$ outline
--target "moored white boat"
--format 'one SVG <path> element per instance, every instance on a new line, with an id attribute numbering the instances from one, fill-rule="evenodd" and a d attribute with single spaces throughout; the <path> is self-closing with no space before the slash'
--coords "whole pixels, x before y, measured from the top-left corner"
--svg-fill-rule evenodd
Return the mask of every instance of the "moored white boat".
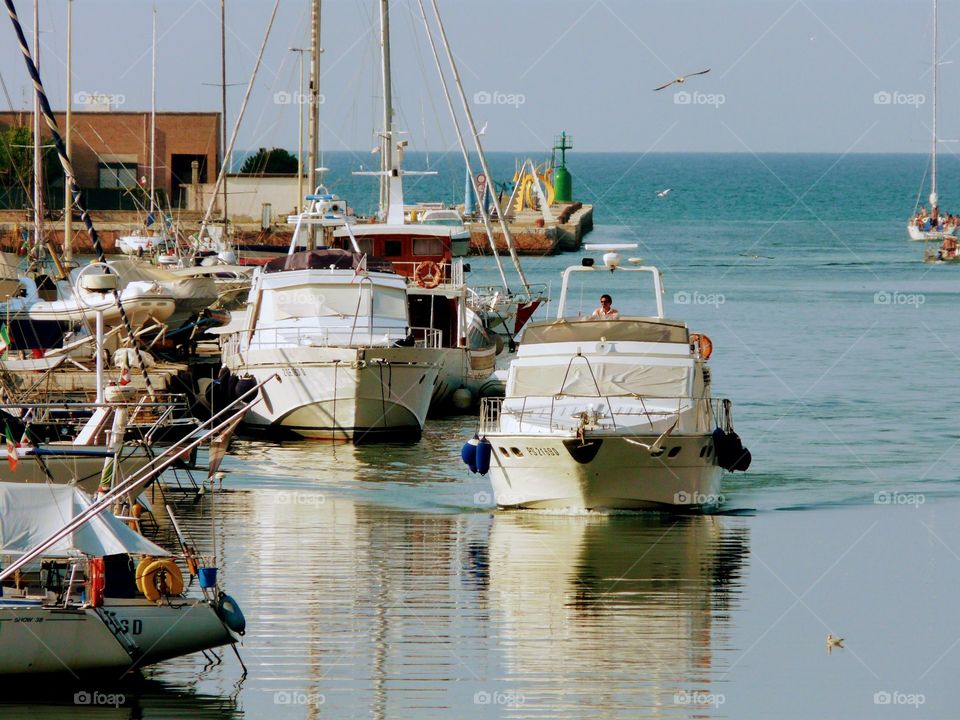
<path id="1" fill-rule="evenodd" d="M 119 292 L 119 305 L 113 293 L 99 287 L 99 273 L 85 273 L 78 281 L 79 271 L 75 271 L 70 280 L 55 282 L 48 276 L 33 277 L 24 274 L 18 278 L 20 289 L 17 295 L 0 304 L 0 312 L 8 326 L 12 350 L 55 347 L 61 342 L 64 334 L 73 327 L 84 322 L 92 322 L 98 312 L 102 312 L 105 325 L 111 327 L 122 324 L 121 306 L 131 324 L 136 326 L 151 320 L 163 322 L 175 312 L 175 302 L 171 294 L 152 281 L 130 281 Z"/>
<path id="2" fill-rule="evenodd" d="M 512 293 L 505 287 L 488 287 L 479 291 L 469 288 L 466 277 L 467 267 L 458 255 L 470 238 L 457 225 L 427 222 L 430 213 L 442 213 L 438 210 L 427 211 L 423 222 L 409 223 L 404 209 L 403 176 L 409 173 L 401 168 L 405 143 L 400 142 L 391 157 L 392 167 L 386 175 L 387 202 L 385 222 L 341 226 L 331 234 L 334 246 L 390 261 L 395 271 L 407 279 L 411 323 L 439 331 L 443 363 L 430 408 L 437 411 L 475 407 L 476 401 L 485 395 L 496 394 L 500 387 L 494 375 L 497 356 L 504 346 L 503 336 L 510 340 L 546 298 L 542 290 Z M 376 176 L 381 173 L 356 173 Z"/>
<path id="3" fill-rule="evenodd" d="M 660 275 L 656 267 L 619 267 L 619 255 L 607 253 L 606 267 L 574 266 L 565 270 L 556 320 L 528 324 L 515 360 L 509 366 L 505 399 L 484 399 L 481 409 L 481 444 L 464 447 L 465 460 L 489 471 L 497 505 L 504 507 L 614 509 L 702 508 L 720 504 L 723 469 L 747 469 L 750 457 L 733 432 L 729 401 L 713 402 L 707 363 L 712 347 L 705 335 L 691 334 L 684 323 L 664 318 Z M 653 277 L 657 315 L 600 319 L 564 316 L 571 274 L 599 271 L 646 273 Z"/>
<path id="4" fill-rule="evenodd" d="M 92 500 L 76 488 L 48 485 L 23 485 L 0 483 L 0 553 L 7 558 L 31 557 L 36 546 L 59 533 L 61 539 L 18 571 L 17 581 L 5 580 L 0 598 L 0 676 L 68 672 L 76 675 L 110 669 L 122 673 L 164 660 L 237 642 L 246 626 L 234 601 L 211 585 L 200 597 L 183 596 L 182 575 L 170 553 L 142 537 L 105 510 L 66 534 L 59 529 L 90 510 Z M 147 559 L 135 564 L 134 557 Z"/>
<path id="5" fill-rule="evenodd" d="M 150 256 L 163 249 L 167 244 L 164 238 L 150 234 L 145 233 L 138 229 L 129 234 L 117 237 L 116 244 L 124 255 Z"/>
<path id="6" fill-rule="evenodd" d="M 410 327 L 405 278 L 392 272 L 389 265 L 349 251 L 329 249 L 294 252 L 300 234 L 295 232 L 289 256 L 270 262 L 256 273 L 245 313 L 238 313 L 230 326 L 213 331 L 223 335 L 223 364 L 233 375 L 264 379 L 277 373 L 284 381 L 263 392 L 263 402 L 244 418 L 247 425 L 289 431 L 305 437 L 356 441 L 420 436 L 442 361 L 437 331 Z"/>

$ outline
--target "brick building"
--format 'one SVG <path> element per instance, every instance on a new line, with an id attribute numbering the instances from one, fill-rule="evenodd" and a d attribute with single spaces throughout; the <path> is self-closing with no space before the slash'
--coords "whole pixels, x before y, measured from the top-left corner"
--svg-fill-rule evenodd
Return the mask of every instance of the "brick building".
<path id="1" fill-rule="evenodd" d="M 120 190 L 137 186 L 141 178 L 147 177 L 146 187 L 149 186 L 150 160 L 150 112 L 84 111 L 73 111 L 72 116 L 73 163 L 81 186 L 89 190 Z M 219 170 L 220 148 L 220 112 L 157 112 L 156 117 L 156 170 L 155 187 L 174 207 L 186 202 L 186 188 L 191 182 L 191 167 L 193 160 L 199 163 L 199 183 L 214 181 Z M 32 112 L 0 112 L 0 128 L 22 125 L 32 128 Z M 59 111 L 55 114 L 61 133 L 65 133 L 65 114 Z M 43 122 L 44 136 L 49 138 L 49 132 Z"/>

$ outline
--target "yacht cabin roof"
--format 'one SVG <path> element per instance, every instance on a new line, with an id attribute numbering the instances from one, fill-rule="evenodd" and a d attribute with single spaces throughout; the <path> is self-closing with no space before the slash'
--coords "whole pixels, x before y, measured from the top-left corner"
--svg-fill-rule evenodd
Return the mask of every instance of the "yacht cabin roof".
<path id="1" fill-rule="evenodd" d="M 535 322 L 527 325 L 521 339 L 521 344 L 573 342 L 586 341 L 621 341 L 679 343 L 689 344 L 689 331 L 684 322 L 646 317 L 621 317 L 616 320 L 569 319 Z"/>

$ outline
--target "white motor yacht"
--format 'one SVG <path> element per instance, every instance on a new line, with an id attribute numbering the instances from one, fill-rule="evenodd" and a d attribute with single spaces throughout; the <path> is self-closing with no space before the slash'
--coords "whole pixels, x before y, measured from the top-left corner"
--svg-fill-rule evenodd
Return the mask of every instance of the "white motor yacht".
<path id="1" fill-rule="evenodd" d="M 245 311 L 236 313 L 230 325 L 210 331 L 223 335 L 222 351 L 223 365 L 233 375 L 261 380 L 278 373 L 284 381 L 263 392 L 264 401 L 244 418 L 247 425 L 289 431 L 305 437 L 355 441 L 386 440 L 420 436 L 443 359 L 438 330 L 410 327 L 406 279 L 392 271 L 392 264 L 347 250 L 329 248 L 298 251 L 302 236 L 324 221 L 322 212 L 315 218 L 299 218 L 288 255 L 271 261 L 256 272 Z M 302 241 L 309 248 L 311 239 Z"/>
<path id="2" fill-rule="evenodd" d="M 654 267 L 621 267 L 618 253 L 607 252 L 604 267 L 585 264 L 565 269 L 556 320 L 528 324 L 508 373 L 505 399 L 484 399 L 481 411 L 481 441 L 464 447 L 464 460 L 481 471 L 489 470 L 497 505 L 505 507 L 612 509 L 702 508 L 719 504 L 723 469 L 747 469 L 750 457 L 733 431 L 729 400 L 713 403 L 708 359 L 712 347 L 706 336 L 690 333 L 685 323 L 664 318 L 660 272 Z M 607 273 L 611 272 L 648 274 L 653 281 L 657 315 L 601 319 L 566 317 L 569 282 L 574 273 Z M 586 246 L 606 250 L 615 246 Z"/>

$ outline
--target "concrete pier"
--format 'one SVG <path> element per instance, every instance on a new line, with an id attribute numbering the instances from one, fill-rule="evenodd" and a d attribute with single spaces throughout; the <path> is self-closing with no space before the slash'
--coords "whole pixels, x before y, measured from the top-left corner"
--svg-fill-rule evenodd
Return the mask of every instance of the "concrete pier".
<path id="1" fill-rule="evenodd" d="M 593 227 L 593 206 L 579 203 L 562 203 L 551 208 L 554 216 L 557 220 L 551 223 L 544 223 L 541 212 L 534 210 L 524 210 L 510 217 L 508 224 L 518 255 L 551 255 L 561 252 L 579 251 L 583 238 Z M 476 254 L 488 254 L 490 250 L 489 241 L 482 222 L 475 221 L 466 223 L 471 233 L 471 251 Z M 506 252 L 507 248 L 498 223 L 492 224 L 498 252 Z"/>
<path id="2" fill-rule="evenodd" d="M 579 250 L 584 236 L 593 229 L 593 206 L 576 203 L 562 203 L 551 208 L 555 221 L 546 223 L 538 210 L 524 210 L 511 216 L 508 224 L 519 255 L 551 255 L 561 252 L 574 252 Z M 98 211 L 92 214 L 105 252 L 111 254 L 120 252 L 116 245 L 117 238 L 131 233 L 138 223 L 138 213 L 118 211 L 112 212 Z M 275 225 L 267 230 L 262 230 L 259 223 L 233 223 L 234 240 L 237 244 L 260 243 L 275 246 L 278 252 L 285 252 L 292 236 L 292 228 L 284 224 Z M 23 245 L 23 232 L 30 229 L 30 221 L 23 212 L 0 212 L 0 251 L 17 252 Z M 490 254 L 489 242 L 482 221 L 468 221 L 465 226 L 471 233 L 471 253 L 476 254 Z M 93 249 L 81 222 L 75 221 L 73 227 L 74 253 L 91 254 Z M 47 220 L 45 235 L 56 247 L 62 247 L 63 221 Z M 183 229 L 195 232 L 200 220 L 200 213 L 182 212 L 175 217 Z M 507 252 L 499 225 L 495 222 L 493 226 L 498 252 Z"/>

